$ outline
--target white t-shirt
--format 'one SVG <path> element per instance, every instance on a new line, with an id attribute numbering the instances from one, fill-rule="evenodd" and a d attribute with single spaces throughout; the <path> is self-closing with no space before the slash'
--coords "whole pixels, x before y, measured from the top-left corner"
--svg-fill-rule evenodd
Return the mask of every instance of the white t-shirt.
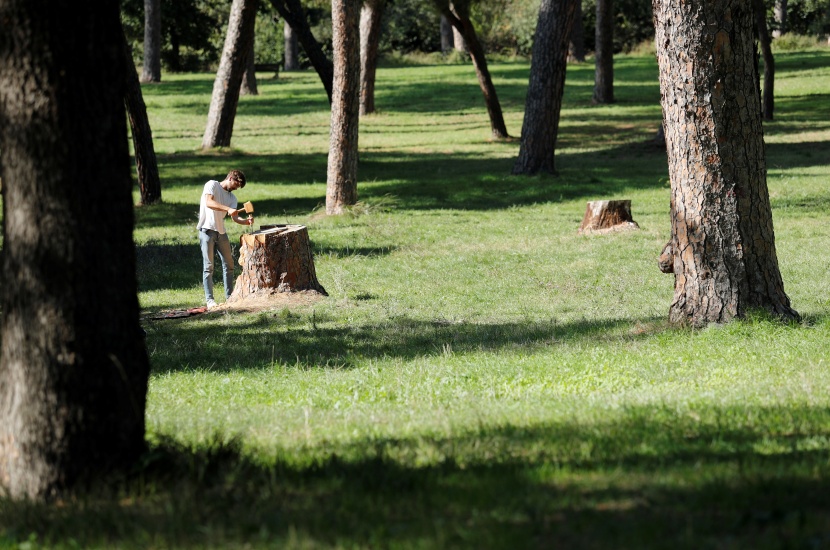
<path id="1" fill-rule="evenodd" d="M 214 200 L 220 204 L 236 209 L 238 203 L 237 199 L 233 193 L 225 190 L 218 181 L 210 180 L 205 185 L 201 196 L 199 218 L 197 230 L 206 229 L 214 230 L 221 234 L 225 233 L 224 219 L 227 212 L 212 210 L 206 206 L 206 195 L 212 195 Z"/>

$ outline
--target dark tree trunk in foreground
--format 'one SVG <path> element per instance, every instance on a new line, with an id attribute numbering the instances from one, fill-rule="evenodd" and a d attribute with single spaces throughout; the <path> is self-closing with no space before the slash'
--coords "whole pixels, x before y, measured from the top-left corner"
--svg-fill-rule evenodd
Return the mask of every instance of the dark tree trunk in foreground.
<path id="1" fill-rule="evenodd" d="M 778 37 L 788 32 L 787 24 L 788 0 L 776 0 L 774 8 L 774 16 L 776 24 L 776 28 L 773 33 L 773 37 Z"/>
<path id="2" fill-rule="evenodd" d="M 441 48 L 442 53 L 445 54 L 449 53 L 454 47 L 454 32 L 451 24 L 444 15 L 440 15 L 440 26 Z"/>
<path id="3" fill-rule="evenodd" d="M 670 310 L 670 321 L 698 326 L 723 322 L 744 315 L 749 308 L 764 308 L 784 318 L 797 318 L 784 289 L 777 262 L 773 225 L 767 186 L 763 132 L 757 88 L 757 73 L 754 67 L 753 12 L 748 0 L 653 0 L 654 16 L 671 189 L 672 237 L 661 259 L 664 269 L 675 273 L 675 295 Z"/>
<path id="4" fill-rule="evenodd" d="M 593 102 L 597 104 L 609 104 L 614 102 L 613 48 L 613 31 L 614 27 L 613 0 L 597 0 L 596 9 L 595 54 L 595 82 L 593 96 Z"/>
<path id="5" fill-rule="evenodd" d="M 450 3 L 439 0 L 433 0 L 434 3 L 453 26 L 463 37 L 472 60 L 484 98 L 491 124 L 492 136 L 497 139 L 503 139 L 509 137 L 504 120 L 499 100 L 489 72 L 483 47 L 479 41 L 473 25 L 469 16 L 469 0 L 461 0 Z"/>
<path id="6" fill-rule="evenodd" d="M 766 20 L 766 12 L 763 0 L 752 0 L 752 4 L 755 15 L 755 21 L 757 30 L 758 40 L 764 62 L 763 89 L 762 100 L 762 114 L 764 120 L 773 120 L 774 114 L 774 76 L 775 70 L 773 54 L 771 48 L 771 39 Z"/>
<path id="7" fill-rule="evenodd" d="M 311 63 L 318 75 L 326 91 L 330 103 L 332 100 L 333 72 L 332 62 L 328 59 L 311 31 L 305 12 L 302 7 L 299 0 L 270 0 L 271 4 L 279 14 L 292 28 Z"/>
<path id="8" fill-rule="evenodd" d="M 375 83 L 382 17 L 385 4 L 385 0 L 364 0 L 360 16 L 360 73 L 361 77 L 360 100 L 360 116 L 375 112 L 375 103 L 374 99 Z"/>
<path id="9" fill-rule="evenodd" d="M 250 52 L 250 42 L 253 40 L 257 0 L 233 0 L 231 8 L 228 27 L 219 68 L 215 79 L 206 128 L 202 144 L 203 149 L 230 146 L 235 116 L 237 108 L 243 76 L 247 66 L 247 58 Z"/>
<path id="10" fill-rule="evenodd" d="M 153 143 L 152 133 L 136 69 L 130 49 L 122 30 L 122 38 L 125 63 L 125 102 L 131 131 L 140 196 L 140 205 L 149 205 L 161 201 L 161 187 L 156 156 Z"/>
<path id="11" fill-rule="evenodd" d="M 124 111 L 125 79 L 124 47 L 117 2 L 94 0 L 77 3 L 36 0 L 4 0 L 0 9 L 5 28 L 0 36 L 0 143 L 5 217 L 0 296 L 2 347 L 0 354 L 0 490 L 13 498 L 47 499 L 104 479 L 106 474 L 126 471 L 145 448 L 145 405 L 149 366 L 140 325 L 133 238 L 133 203 Z"/>
<path id="12" fill-rule="evenodd" d="M 161 30 L 161 0 L 144 0 L 145 17 L 144 38 L 144 54 L 143 69 L 141 81 L 146 82 L 161 82 L 161 49 L 162 45 Z"/>
<path id="13" fill-rule="evenodd" d="M 585 47 L 584 28 L 581 2 L 577 2 L 574 17 L 569 43 L 568 62 L 576 62 L 580 63 L 585 62 Z"/>
<path id="14" fill-rule="evenodd" d="M 284 71 L 296 71 L 300 69 L 299 56 L 299 45 L 296 33 L 288 22 L 285 20 L 283 29 L 284 43 Z"/>
<path id="15" fill-rule="evenodd" d="M 334 73 L 331 115 L 330 146 L 328 160 L 326 200 L 326 213 L 330 215 L 343 213 L 347 207 L 355 204 L 357 200 L 358 141 L 360 90 L 360 39 L 359 34 L 360 0 L 332 0 L 332 12 Z"/>
<path id="16" fill-rule="evenodd" d="M 251 38 L 246 66 L 241 85 L 240 92 L 241 95 L 258 95 L 258 89 L 255 68 L 255 38 Z"/>
<path id="17" fill-rule="evenodd" d="M 568 43 L 578 0 L 542 0 L 533 45 L 530 75 L 519 155 L 512 170 L 514 174 L 534 174 L 540 171 L 556 173 L 554 160 L 559 121 L 566 74 Z"/>

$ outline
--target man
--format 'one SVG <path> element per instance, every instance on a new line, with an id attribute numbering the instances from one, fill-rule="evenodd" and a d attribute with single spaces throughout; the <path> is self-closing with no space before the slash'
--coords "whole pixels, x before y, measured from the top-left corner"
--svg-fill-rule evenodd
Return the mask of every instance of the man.
<path id="1" fill-rule="evenodd" d="M 233 289 L 233 278 L 234 270 L 231 246 L 224 225 L 224 217 L 229 214 L 233 221 L 241 225 L 254 225 L 253 214 L 243 218 L 238 218 L 237 199 L 232 191 L 245 187 L 246 181 L 244 174 L 238 170 L 231 170 L 223 181 L 210 180 L 205 185 L 201 196 L 198 229 L 200 243 L 203 259 L 203 283 L 207 308 L 212 309 L 218 305 L 213 296 L 213 282 L 214 252 L 218 250 L 223 268 L 223 279 L 226 297 L 230 296 Z"/>

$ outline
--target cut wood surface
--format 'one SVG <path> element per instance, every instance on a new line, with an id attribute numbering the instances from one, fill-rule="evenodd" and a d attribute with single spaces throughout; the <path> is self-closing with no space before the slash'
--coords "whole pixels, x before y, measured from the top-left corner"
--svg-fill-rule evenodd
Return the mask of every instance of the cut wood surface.
<path id="1" fill-rule="evenodd" d="M 258 231 L 240 236 L 240 255 L 239 262 L 242 267 L 242 274 L 238 277 L 232 294 L 227 302 L 233 303 L 250 297 L 266 294 L 307 291 L 327 295 L 326 291 L 317 280 L 307 228 L 301 225 L 272 225 L 261 227 Z"/>
<path id="2" fill-rule="evenodd" d="M 631 200 L 600 200 L 588 202 L 586 211 L 578 232 L 581 234 L 586 233 L 603 233 L 635 229 L 639 229 L 638 224 L 633 221 L 631 213 Z"/>

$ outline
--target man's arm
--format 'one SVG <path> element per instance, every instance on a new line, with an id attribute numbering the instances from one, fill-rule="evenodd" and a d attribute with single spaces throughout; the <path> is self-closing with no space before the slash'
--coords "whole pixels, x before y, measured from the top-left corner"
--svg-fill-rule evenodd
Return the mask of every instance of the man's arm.
<path id="1" fill-rule="evenodd" d="M 232 217 L 236 214 L 237 210 L 229 206 L 226 206 L 220 203 L 215 200 L 212 194 L 205 194 L 205 205 L 210 209 L 217 211 L 224 212 L 232 216 Z"/>

